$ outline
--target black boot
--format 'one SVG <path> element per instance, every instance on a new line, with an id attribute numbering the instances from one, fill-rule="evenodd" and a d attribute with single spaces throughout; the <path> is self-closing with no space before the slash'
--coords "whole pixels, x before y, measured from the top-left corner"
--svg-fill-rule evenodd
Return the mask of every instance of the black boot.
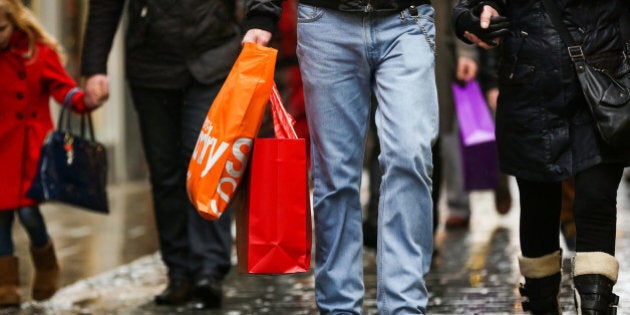
<path id="1" fill-rule="evenodd" d="M 168 285 L 163 292 L 155 297 L 155 303 L 159 305 L 179 305 L 189 301 L 191 293 L 192 286 L 188 280 L 180 279 L 170 279 Z"/>
<path id="2" fill-rule="evenodd" d="M 525 299 L 522 303 L 523 310 L 531 312 L 531 314 L 542 315 L 555 315 L 560 314 L 558 300 L 558 295 L 561 279 L 561 273 L 559 272 L 553 275 L 538 279 L 534 278 L 526 278 L 525 284 L 519 287 L 519 292 Z"/>
<path id="3" fill-rule="evenodd" d="M 557 315 L 562 313 L 558 301 L 558 296 L 561 280 L 561 251 L 556 251 L 552 253 L 541 257 L 534 258 L 520 257 L 519 262 L 521 273 L 525 278 L 525 284 L 521 284 L 519 290 L 521 295 L 524 299 L 522 303 L 523 310 L 536 315 Z"/>
<path id="4" fill-rule="evenodd" d="M 580 252 L 575 255 L 573 276 L 574 288 L 574 298 L 577 310 L 579 315 L 613 315 L 617 314 L 617 306 L 620 298 L 612 292 L 613 287 L 616 282 L 618 274 L 618 261 L 612 256 L 602 252 Z"/>
<path id="5" fill-rule="evenodd" d="M 589 275 L 583 275 L 574 277 L 573 279 L 576 292 L 574 296 L 576 307 L 580 315 L 613 315 L 617 314 L 617 306 L 620 298 L 612 292 L 613 285 L 614 285 L 613 281 L 602 275 L 591 274 Z"/>
<path id="6" fill-rule="evenodd" d="M 191 307 L 196 310 L 220 308 L 222 303 L 222 281 L 212 276 L 203 276 L 196 280 L 193 290 L 193 301 Z"/>

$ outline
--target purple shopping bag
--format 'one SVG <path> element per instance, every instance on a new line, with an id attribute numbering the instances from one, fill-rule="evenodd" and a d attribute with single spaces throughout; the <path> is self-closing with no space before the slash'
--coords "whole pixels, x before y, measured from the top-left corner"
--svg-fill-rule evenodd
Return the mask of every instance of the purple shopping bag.
<path id="1" fill-rule="evenodd" d="M 452 87 L 454 99 L 460 131 L 461 145 L 461 149 L 464 177 L 464 186 L 465 190 L 496 189 L 498 182 L 498 165 L 495 138 L 495 133 L 494 122 L 481 90 L 477 81 L 473 80 L 464 85 L 453 83 Z"/>

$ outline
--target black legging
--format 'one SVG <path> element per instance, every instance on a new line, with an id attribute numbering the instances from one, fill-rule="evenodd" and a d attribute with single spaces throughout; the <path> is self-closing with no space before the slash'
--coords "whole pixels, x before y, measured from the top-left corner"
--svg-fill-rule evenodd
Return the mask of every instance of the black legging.
<path id="1" fill-rule="evenodd" d="M 615 250 L 616 220 L 616 200 L 618 187 L 623 173 L 623 166 L 615 164 L 600 164 L 575 175 L 575 186 L 574 217 L 576 225 L 576 252 L 604 252 L 614 256 Z M 517 178 L 520 195 L 521 214 L 520 219 L 520 239 L 522 255 L 526 257 L 535 258 L 554 252 L 560 248 L 559 241 L 560 212 L 561 208 L 561 182 L 535 182 Z"/>

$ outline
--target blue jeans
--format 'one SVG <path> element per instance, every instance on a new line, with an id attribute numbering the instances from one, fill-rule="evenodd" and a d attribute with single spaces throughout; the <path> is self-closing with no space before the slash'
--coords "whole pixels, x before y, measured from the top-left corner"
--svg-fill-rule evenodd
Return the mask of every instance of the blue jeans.
<path id="1" fill-rule="evenodd" d="M 377 264 L 377 300 L 380 314 L 424 314 L 429 296 L 423 277 L 429 270 L 433 245 L 431 185 L 432 159 L 431 147 L 438 134 L 438 111 L 434 72 L 434 35 L 433 8 L 427 4 L 418 8 L 419 16 L 414 18 L 408 12 L 378 13 L 344 12 L 300 4 L 298 11 L 298 55 L 303 79 L 307 118 L 312 142 L 312 173 L 314 181 L 314 207 L 316 242 L 316 266 L 315 273 L 317 306 L 322 314 L 361 314 L 364 293 L 362 257 L 362 209 L 360 199 L 360 185 L 366 136 L 369 123 L 371 90 L 375 93 L 378 105 L 375 118 L 381 151 L 379 161 L 382 174 L 378 219 Z"/>
<path id="2" fill-rule="evenodd" d="M 29 237 L 32 246 L 36 248 L 42 247 L 48 244 L 50 238 L 46 226 L 45 221 L 38 206 L 30 206 L 28 207 L 22 207 L 15 210 L 0 210 L 0 256 L 14 255 L 14 245 L 12 237 L 12 227 L 15 215 L 17 212 L 18 217 Z"/>

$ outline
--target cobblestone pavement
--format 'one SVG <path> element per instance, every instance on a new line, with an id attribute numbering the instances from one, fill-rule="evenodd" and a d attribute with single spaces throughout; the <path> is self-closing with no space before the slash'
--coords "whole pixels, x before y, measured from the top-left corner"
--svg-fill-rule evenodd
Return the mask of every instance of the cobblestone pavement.
<path id="1" fill-rule="evenodd" d="M 61 260 L 63 287 L 49 302 L 37 303 L 28 300 L 31 270 L 23 233 L 17 232 L 22 282 L 21 290 L 25 300 L 22 308 L 2 311 L 0 315 L 17 314 L 220 314 L 230 315 L 251 314 L 317 314 L 314 298 L 312 271 L 304 274 L 273 276 L 257 276 L 239 275 L 234 268 L 224 283 L 224 304 L 221 310 L 191 311 L 184 307 L 159 307 L 152 303 L 152 297 L 165 287 L 164 267 L 158 256 L 147 185 L 133 184 L 111 187 L 112 214 L 105 216 L 52 205 L 46 206 L 45 214 Z M 471 195 L 473 214 L 470 228 L 466 230 L 450 231 L 439 230 L 436 241 L 441 254 L 426 279 L 430 293 L 428 314 L 523 314 L 517 289 L 520 278 L 517 267 L 518 245 L 518 197 L 513 190 L 514 206 L 506 216 L 495 214 L 492 194 L 488 192 L 476 192 Z M 621 298 L 618 314 L 630 314 L 630 208 L 628 183 L 623 182 L 619 194 L 619 219 L 617 235 L 617 257 L 620 261 L 621 271 L 615 291 Z M 367 249 L 364 254 L 366 294 L 364 302 L 364 314 L 377 314 L 375 297 L 376 285 L 374 251 Z M 569 271 L 571 252 L 564 250 L 564 273 L 561 295 L 561 303 L 565 314 L 575 314 L 572 298 Z"/>

